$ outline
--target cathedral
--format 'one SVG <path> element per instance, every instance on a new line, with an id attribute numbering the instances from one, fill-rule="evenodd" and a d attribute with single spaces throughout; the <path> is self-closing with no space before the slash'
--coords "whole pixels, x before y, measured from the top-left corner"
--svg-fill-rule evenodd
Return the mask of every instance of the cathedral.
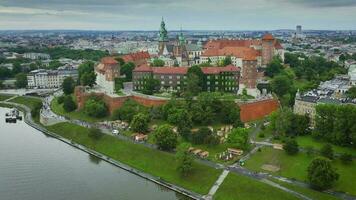
<path id="1" fill-rule="evenodd" d="M 165 60 L 171 60 L 173 61 L 175 66 L 189 66 L 189 58 L 187 50 L 187 42 L 184 36 L 182 30 L 175 40 L 170 41 L 168 37 L 168 32 L 166 29 L 164 21 L 162 17 L 159 34 L 158 43 L 158 55 L 160 59 Z"/>

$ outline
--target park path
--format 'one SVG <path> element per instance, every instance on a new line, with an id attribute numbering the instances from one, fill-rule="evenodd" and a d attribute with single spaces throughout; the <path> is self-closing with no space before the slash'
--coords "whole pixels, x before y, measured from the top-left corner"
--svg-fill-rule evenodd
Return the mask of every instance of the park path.
<path id="1" fill-rule="evenodd" d="M 18 97 L 18 95 L 14 95 L 16 96 L 12 96 L 12 97 L 5 100 L 2 102 L 8 102 Z"/>
<path id="2" fill-rule="evenodd" d="M 263 179 L 260 181 L 269 185 L 280 189 L 286 192 L 293 194 L 298 197 L 305 200 L 312 200 L 312 199 L 302 194 L 289 189 L 278 184 L 274 182 L 267 179 Z"/>
<path id="3" fill-rule="evenodd" d="M 223 182 L 229 173 L 231 171 L 227 170 L 224 170 L 221 174 L 217 180 L 211 188 L 209 192 L 204 198 L 207 200 L 211 200 L 216 192 L 219 188 L 220 186 Z"/>

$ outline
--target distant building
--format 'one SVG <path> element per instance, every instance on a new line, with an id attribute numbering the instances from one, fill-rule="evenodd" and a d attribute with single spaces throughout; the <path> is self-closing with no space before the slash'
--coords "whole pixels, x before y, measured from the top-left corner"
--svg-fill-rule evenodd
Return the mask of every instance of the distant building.
<path id="1" fill-rule="evenodd" d="M 263 69 L 266 65 L 270 63 L 274 56 L 279 56 L 284 60 L 284 50 L 280 43 L 270 34 L 266 34 L 259 40 L 212 40 L 206 43 L 203 51 L 200 57 L 200 63 L 209 63 L 213 65 L 216 65 L 227 57 L 230 57 L 233 65 L 237 67 L 241 67 L 241 88 L 245 87 L 248 89 L 255 89 L 257 84 L 257 80 L 263 76 Z"/>
<path id="2" fill-rule="evenodd" d="M 302 31 L 302 26 L 301 25 L 297 25 L 296 28 L 296 34 L 298 35 L 302 35 L 303 34 Z"/>
<path id="3" fill-rule="evenodd" d="M 67 77 L 71 77 L 75 80 L 77 80 L 78 76 L 78 71 L 75 69 L 68 69 L 60 68 L 62 69 L 54 70 L 47 70 L 41 69 L 32 71 L 27 75 L 28 83 L 28 87 L 31 88 L 59 88 L 62 86 L 63 80 Z"/>
<path id="4" fill-rule="evenodd" d="M 46 60 L 50 59 L 50 55 L 49 54 L 41 53 L 24 53 L 23 57 L 28 59 L 35 60 Z"/>
<path id="5" fill-rule="evenodd" d="M 318 88 L 307 92 L 303 94 L 299 94 L 299 90 L 296 95 L 294 109 L 294 113 L 302 115 L 308 115 L 311 120 L 311 125 L 313 126 L 315 125 L 316 105 L 321 104 L 347 104 L 356 105 L 356 99 L 351 99 L 346 97 L 345 94 L 351 86 L 350 85 L 350 80 L 348 76 L 339 76 L 332 80 L 321 83 Z"/>
<path id="6" fill-rule="evenodd" d="M 173 91 L 178 91 L 184 88 L 187 76 L 188 67 L 151 67 L 147 65 L 143 65 L 134 69 L 133 74 L 133 82 L 134 90 L 140 90 L 144 89 L 145 83 L 145 79 L 152 77 L 160 81 L 160 89 L 164 90 Z M 206 87 L 207 91 L 222 91 L 226 92 L 237 93 L 239 88 L 239 84 L 240 68 L 231 65 L 224 67 L 203 67 L 201 68 L 203 72 L 206 76 Z"/>
<path id="7" fill-rule="evenodd" d="M 104 57 L 106 58 L 102 58 L 101 62 L 95 67 L 96 79 L 96 84 L 105 92 L 109 94 L 114 94 L 115 92 L 115 78 L 118 78 L 120 75 L 120 66 L 119 64 L 114 58 L 110 57 Z"/>
<path id="8" fill-rule="evenodd" d="M 140 51 L 142 52 L 137 52 L 128 54 L 121 57 L 125 62 L 125 63 L 130 62 L 134 63 L 137 66 L 144 64 L 146 64 L 150 59 L 151 58 L 149 53 L 144 51 Z"/>

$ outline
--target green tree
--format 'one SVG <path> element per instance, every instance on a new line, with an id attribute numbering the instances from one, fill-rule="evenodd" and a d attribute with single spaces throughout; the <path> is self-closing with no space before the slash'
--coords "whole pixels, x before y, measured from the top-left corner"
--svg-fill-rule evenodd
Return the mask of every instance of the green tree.
<path id="1" fill-rule="evenodd" d="M 213 136 L 213 132 L 207 127 L 201 127 L 197 132 L 192 134 L 192 143 L 195 144 L 207 144 L 207 138 L 209 138 L 212 134 Z"/>
<path id="2" fill-rule="evenodd" d="M 123 64 L 120 69 L 120 73 L 125 75 L 125 80 L 128 81 L 132 81 L 132 71 L 134 70 L 135 66 L 135 64 L 131 62 L 129 62 L 124 64 Z"/>
<path id="3" fill-rule="evenodd" d="M 271 84 L 272 91 L 276 93 L 279 97 L 282 97 L 292 91 L 293 87 L 293 81 L 286 76 L 284 75 L 278 75 L 272 79 Z"/>
<path id="4" fill-rule="evenodd" d="M 143 113 L 139 113 L 134 116 L 132 121 L 131 122 L 130 126 L 132 131 L 142 133 L 147 133 L 149 129 L 149 122 L 150 120 L 148 115 Z"/>
<path id="5" fill-rule="evenodd" d="M 84 109 L 84 111 L 88 116 L 97 118 L 101 118 L 107 116 L 108 112 L 108 108 L 107 107 L 103 101 L 97 98 L 93 97 L 89 99 L 85 102 Z"/>
<path id="6" fill-rule="evenodd" d="M 3 89 L 4 87 L 3 81 L 1 79 L 0 81 L 0 89 Z"/>
<path id="7" fill-rule="evenodd" d="M 127 99 L 119 109 L 114 110 L 112 117 L 113 120 L 121 120 L 129 122 L 131 122 L 133 118 L 136 113 L 147 113 L 147 109 L 143 106 L 134 101 L 129 99 L 128 101 Z"/>
<path id="8" fill-rule="evenodd" d="M 298 153 L 299 151 L 299 146 L 297 142 L 295 141 L 297 140 L 290 139 L 288 140 L 287 140 L 283 146 L 283 148 L 286 152 L 286 153 L 290 155 L 294 155 Z"/>
<path id="9" fill-rule="evenodd" d="M 227 141 L 227 142 L 237 148 L 243 149 L 246 150 L 249 148 L 249 139 L 248 134 L 249 136 L 249 132 L 247 129 L 243 128 L 235 128 L 235 130 L 234 128 L 228 136 Z"/>
<path id="10" fill-rule="evenodd" d="M 321 155 L 332 160 L 334 157 L 334 153 L 331 145 L 329 144 L 325 144 L 321 149 L 320 151 Z"/>
<path id="11" fill-rule="evenodd" d="M 95 72 L 88 72 L 84 73 L 80 78 L 80 81 L 81 85 L 86 86 L 88 86 L 93 87 L 91 86 L 95 85 L 96 80 L 96 76 Z"/>
<path id="12" fill-rule="evenodd" d="M 349 98 L 356 99 L 356 86 L 351 87 L 347 92 L 347 95 Z"/>
<path id="13" fill-rule="evenodd" d="M 265 72 L 267 76 L 272 77 L 273 77 L 281 73 L 283 69 L 283 65 L 281 64 L 282 62 L 280 58 L 276 57 L 275 56 L 269 64 L 268 64 Z"/>
<path id="14" fill-rule="evenodd" d="M 71 112 L 73 111 L 77 108 L 76 104 L 73 99 L 72 96 L 68 95 L 66 96 L 64 96 L 63 103 L 63 109 L 67 112 Z"/>
<path id="15" fill-rule="evenodd" d="M 315 158 L 311 163 L 308 168 L 308 174 L 307 178 L 312 187 L 319 190 L 323 190 L 331 188 L 336 181 L 338 180 L 339 176 L 339 175 L 336 171 L 332 166 L 330 160 L 323 158 Z"/>
<path id="16" fill-rule="evenodd" d="M 160 84 L 159 80 L 155 79 L 151 76 L 152 77 L 146 78 L 143 79 L 144 83 L 144 89 L 142 91 L 144 94 L 151 95 L 158 91 L 159 89 Z"/>
<path id="17" fill-rule="evenodd" d="M 156 67 L 163 67 L 165 64 L 166 63 L 162 60 L 157 58 L 155 58 L 152 63 L 153 66 Z"/>
<path id="18" fill-rule="evenodd" d="M 49 64 L 48 68 L 53 70 L 57 69 L 62 66 L 62 63 L 57 60 L 52 60 Z"/>
<path id="19" fill-rule="evenodd" d="M 165 124 L 160 126 L 155 130 L 154 135 L 155 142 L 159 149 L 166 150 L 168 151 L 173 150 L 176 146 L 178 142 L 178 138 L 177 134 L 173 132 L 172 127 L 169 125 Z"/>
<path id="20" fill-rule="evenodd" d="M 63 91 L 65 95 L 69 95 L 73 93 L 74 91 L 75 86 L 75 82 L 72 77 L 66 77 L 63 81 L 62 85 Z"/>
<path id="21" fill-rule="evenodd" d="M 27 76 L 25 73 L 20 73 L 16 75 L 15 78 L 16 79 L 15 86 L 18 88 L 26 88 L 28 83 Z"/>
<path id="22" fill-rule="evenodd" d="M 88 61 L 81 64 L 78 69 L 78 80 L 79 80 L 81 85 L 85 86 L 89 86 L 91 87 L 95 84 L 96 76 L 95 72 L 94 71 L 94 62 L 90 61 Z"/>
<path id="23" fill-rule="evenodd" d="M 221 65 L 219 66 L 227 66 L 232 64 L 232 61 L 231 56 L 226 56 L 222 61 Z"/>
<path id="24" fill-rule="evenodd" d="M 194 65 L 188 69 L 187 76 L 185 92 L 186 93 L 192 96 L 194 96 L 198 94 L 202 91 L 205 91 L 206 89 L 206 77 L 201 68 L 202 67 L 196 66 L 198 65 Z"/>
<path id="25" fill-rule="evenodd" d="M 188 152 L 190 145 L 186 143 L 182 143 L 182 144 L 178 146 L 176 155 L 177 167 L 178 172 L 183 176 L 187 176 L 192 172 L 193 168 L 193 159 L 192 155 Z"/>

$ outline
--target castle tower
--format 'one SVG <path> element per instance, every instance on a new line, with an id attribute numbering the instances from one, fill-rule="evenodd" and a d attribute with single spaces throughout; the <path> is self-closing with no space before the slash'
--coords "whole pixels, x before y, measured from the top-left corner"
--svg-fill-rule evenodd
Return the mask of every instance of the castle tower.
<path id="1" fill-rule="evenodd" d="M 274 54 L 274 45 L 275 39 L 272 35 L 272 34 L 267 33 L 269 34 L 265 34 L 262 39 L 262 65 L 267 65 L 272 61 Z"/>
<path id="2" fill-rule="evenodd" d="M 168 42 L 169 42 L 168 35 L 168 31 L 166 29 L 164 20 L 163 17 L 161 22 L 159 34 L 159 39 L 158 54 L 161 55 L 163 54 L 164 49 L 165 49 Z"/>

